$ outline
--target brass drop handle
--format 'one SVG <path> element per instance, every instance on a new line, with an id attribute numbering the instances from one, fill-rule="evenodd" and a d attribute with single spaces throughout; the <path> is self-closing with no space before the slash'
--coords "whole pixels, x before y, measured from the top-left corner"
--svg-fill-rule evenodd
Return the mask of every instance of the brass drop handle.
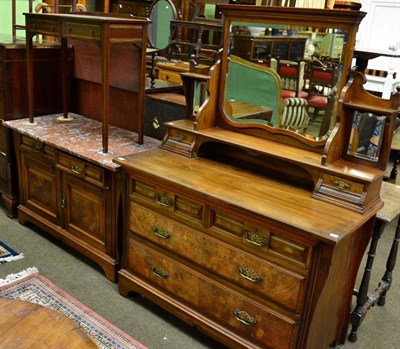
<path id="1" fill-rule="evenodd" d="M 53 24 L 50 29 L 51 32 L 54 32 L 56 28 L 55 27 Z"/>
<path id="2" fill-rule="evenodd" d="M 75 164 L 71 165 L 71 171 L 76 174 L 81 175 L 83 172 L 83 168 L 78 165 L 73 165 Z"/>
<path id="3" fill-rule="evenodd" d="M 240 322 L 248 326 L 256 324 L 256 322 L 255 318 L 250 316 L 247 312 L 238 310 L 239 309 L 234 309 L 234 312 L 233 312 L 236 319 Z"/>
<path id="4" fill-rule="evenodd" d="M 244 234 L 245 239 L 250 243 L 257 246 L 264 246 L 268 244 L 268 239 L 261 236 L 256 232 L 253 232 L 245 231 Z"/>
<path id="5" fill-rule="evenodd" d="M 66 208 L 66 199 L 64 194 L 61 200 L 61 208 Z"/>
<path id="6" fill-rule="evenodd" d="M 72 28 L 71 27 L 67 27 L 66 29 L 66 33 L 70 34 L 72 32 Z"/>
<path id="7" fill-rule="evenodd" d="M 164 279 L 168 278 L 168 274 L 167 273 L 164 269 L 159 266 L 155 265 L 152 265 L 151 267 L 151 271 L 158 277 L 162 279 Z"/>
<path id="8" fill-rule="evenodd" d="M 170 238 L 170 234 L 166 229 L 157 227 L 158 226 L 154 226 L 152 229 L 154 234 L 158 237 L 164 239 L 168 239 Z"/>
<path id="9" fill-rule="evenodd" d="M 257 274 L 252 268 L 250 268 L 240 267 L 239 270 L 240 275 L 244 278 L 252 282 L 256 283 L 260 282 L 263 278 L 262 275 Z"/>
<path id="10" fill-rule="evenodd" d="M 350 184 L 344 181 L 340 180 L 336 180 L 334 183 L 335 187 L 341 190 L 349 190 L 350 188 Z"/>
<path id="11" fill-rule="evenodd" d="M 95 32 L 94 30 L 90 30 L 89 34 L 92 38 L 93 36 L 94 38 Z"/>
<path id="12" fill-rule="evenodd" d="M 156 202 L 162 206 L 169 207 L 173 205 L 173 200 L 171 200 L 165 193 L 163 194 L 157 194 L 156 197 Z"/>

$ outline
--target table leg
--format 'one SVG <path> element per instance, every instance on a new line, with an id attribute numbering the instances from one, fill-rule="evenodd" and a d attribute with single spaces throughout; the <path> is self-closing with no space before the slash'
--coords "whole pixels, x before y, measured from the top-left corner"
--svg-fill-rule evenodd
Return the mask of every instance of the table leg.
<path id="1" fill-rule="evenodd" d="M 386 271 L 379 284 L 378 289 L 382 288 L 383 290 L 378 300 L 377 304 L 381 306 L 385 305 L 386 299 L 386 295 L 392 283 L 392 279 L 394 267 L 395 267 L 398 250 L 399 243 L 400 239 L 400 215 L 397 222 L 396 230 L 392 245 L 388 259 L 386 265 Z"/>
<path id="2" fill-rule="evenodd" d="M 376 219 L 374 224 L 373 233 L 368 254 L 367 262 L 364 271 L 363 277 L 360 286 L 359 290 L 357 292 L 357 299 L 356 306 L 352 312 L 350 320 L 352 327 L 351 331 L 347 339 L 351 342 L 357 342 L 357 331 L 371 305 L 369 304 L 368 299 L 368 292 L 371 273 L 374 260 L 376 254 L 376 250 L 378 242 L 385 228 L 386 224 L 384 221 Z"/>

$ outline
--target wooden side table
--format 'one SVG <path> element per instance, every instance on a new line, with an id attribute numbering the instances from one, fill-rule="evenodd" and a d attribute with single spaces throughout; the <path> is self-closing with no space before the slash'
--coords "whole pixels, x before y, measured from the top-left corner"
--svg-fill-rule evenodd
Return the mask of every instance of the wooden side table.
<path id="1" fill-rule="evenodd" d="M 94 349 L 99 347 L 93 340 L 88 333 L 84 330 L 73 320 L 52 309 L 32 303 L 24 301 L 6 298 L 0 298 L 0 339 L 1 347 L 5 348 L 22 349 L 26 348 L 37 349 L 43 348 L 74 349 Z"/>
<path id="2" fill-rule="evenodd" d="M 385 205 L 377 214 L 375 222 L 367 260 L 362 280 L 358 291 L 355 291 L 357 298 L 356 306 L 351 314 L 351 321 L 352 329 L 347 339 L 352 342 L 357 342 L 357 331 L 370 308 L 376 304 L 383 306 L 385 304 L 387 292 L 391 288 L 393 271 L 395 266 L 400 238 L 400 187 L 388 182 L 383 182 L 381 192 L 381 197 Z M 392 246 L 387 259 L 386 270 L 377 288 L 372 292 L 368 292 L 371 273 L 378 243 L 381 236 L 387 226 L 397 218 L 398 216 L 398 221 Z"/>

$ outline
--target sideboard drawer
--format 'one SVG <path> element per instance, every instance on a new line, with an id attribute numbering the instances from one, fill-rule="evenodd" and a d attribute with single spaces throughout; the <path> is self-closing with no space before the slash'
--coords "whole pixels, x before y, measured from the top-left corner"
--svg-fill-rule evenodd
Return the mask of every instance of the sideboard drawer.
<path id="1" fill-rule="evenodd" d="M 210 236 L 192 228 L 132 203 L 130 203 L 130 221 L 129 228 L 131 232 L 135 233 L 180 256 L 206 269 L 227 280 L 255 293 L 271 302 L 277 303 L 300 313 L 302 308 L 305 294 L 306 277 L 280 267 L 262 259 L 253 256 Z"/>
<path id="2" fill-rule="evenodd" d="M 63 25 L 63 34 L 65 37 L 90 39 L 99 40 L 101 36 L 101 25 L 96 25 L 84 23 L 66 22 Z"/>
<path id="3" fill-rule="evenodd" d="M 53 159 L 55 158 L 55 150 L 53 147 L 46 144 L 41 141 L 23 135 L 21 138 L 21 147 L 24 149 L 28 149 L 34 153 L 41 154 L 43 154 L 46 158 Z"/>
<path id="4" fill-rule="evenodd" d="M 298 329 L 298 317 L 291 317 L 268 308 L 223 285 L 159 252 L 131 238 L 127 250 L 127 267 L 129 271 L 143 278 L 165 292 L 189 304 L 203 314 L 206 314 L 220 323 L 246 338 L 265 347 L 285 349 L 293 348 Z"/>
<path id="5" fill-rule="evenodd" d="M 45 20 L 39 20 L 33 19 L 35 20 L 30 20 L 29 27 L 32 33 L 33 32 L 39 32 L 42 34 L 56 35 L 60 35 L 61 33 L 59 24 L 57 21 Z"/>
<path id="6" fill-rule="evenodd" d="M 67 155 L 63 153 L 59 152 L 58 154 L 57 167 L 62 170 L 68 173 L 78 177 L 83 178 L 89 182 L 99 186 L 104 186 L 105 178 L 105 170 L 97 166 L 91 164 L 83 160 Z"/>

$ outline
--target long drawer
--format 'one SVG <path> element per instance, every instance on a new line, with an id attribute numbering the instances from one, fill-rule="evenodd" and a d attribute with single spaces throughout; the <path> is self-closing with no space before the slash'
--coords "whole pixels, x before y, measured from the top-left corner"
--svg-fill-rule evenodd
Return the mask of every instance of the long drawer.
<path id="1" fill-rule="evenodd" d="M 127 269 L 170 295 L 176 297 L 201 313 L 206 315 L 251 341 L 258 343 L 264 348 L 285 349 L 293 348 L 298 329 L 298 317 L 292 317 L 282 314 L 254 301 L 222 284 L 165 255 L 160 251 L 141 243 L 132 237 L 128 240 L 126 265 Z"/>
<path id="2" fill-rule="evenodd" d="M 303 307 L 306 282 L 306 277 L 254 256 L 226 243 L 176 221 L 163 216 L 137 204 L 130 203 L 130 231 L 137 234 L 178 255 L 210 271 L 215 274 L 248 290 L 271 302 L 275 302 L 299 313 Z"/>

